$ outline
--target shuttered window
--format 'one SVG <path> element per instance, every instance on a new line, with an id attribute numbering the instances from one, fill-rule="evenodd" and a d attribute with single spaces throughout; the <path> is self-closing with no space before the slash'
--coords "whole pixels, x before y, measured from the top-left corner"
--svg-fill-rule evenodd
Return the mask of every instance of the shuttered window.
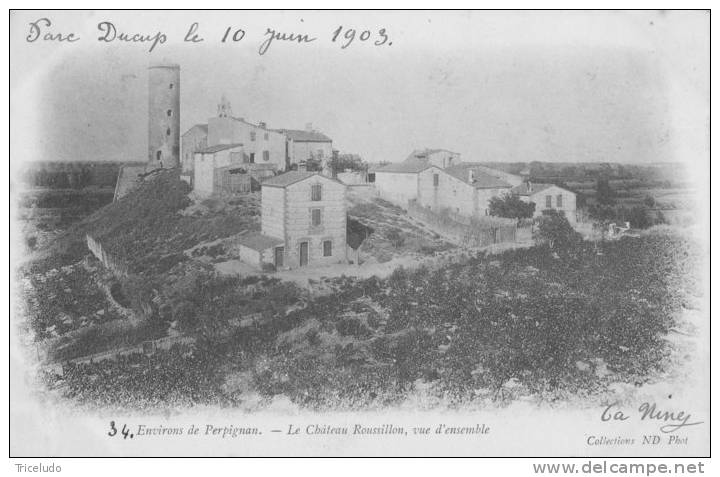
<path id="1" fill-rule="evenodd" d="M 558 208 L 562 208 L 562 194 L 558 194 L 556 198 L 556 205 Z"/>
<path id="2" fill-rule="evenodd" d="M 552 197 L 551 195 L 547 195 L 546 198 L 546 208 L 552 208 Z"/>
<path id="3" fill-rule="evenodd" d="M 311 186 L 311 200 L 314 201 L 318 201 L 322 200 L 322 185 L 320 184 L 316 184 Z"/>
<path id="4" fill-rule="evenodd" d="M 311 220 L 312 226 L 320 226 L 322 222 L 322 220 L 321 209 L 312 209 L 311 212 Z"/>
<path id="5" fill-rule="evenodd" d="M 328 256 L 332 256 L 332 241 L 328 240 L 324 241 L 323 242 L 323 256 L 328 257 Z"/>

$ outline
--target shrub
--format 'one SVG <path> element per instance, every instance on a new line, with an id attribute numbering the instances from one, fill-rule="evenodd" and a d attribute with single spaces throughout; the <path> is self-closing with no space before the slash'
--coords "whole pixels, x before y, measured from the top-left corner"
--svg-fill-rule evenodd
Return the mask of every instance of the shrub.
<path id="1" fill-rule="evenodd" d="M 401 230 L 397 228 L 391 228 L 385 233 L 386 237 L 392 244 L 396 248 L 402 247 L 405 242 L 405 238 Z"/>
<path id="2" fill-rule="evenodd" d="M 581 240 L 581 236 L 573 228 L 568 221 L 566 217 L 559 215 L 555 210 L 549 210 L 540 218 L 540 222 L 535 234 L 535 240 L 540 243 L 547 243 L 551 249 L 556 250 L 566 249 L 575 245 Z"/>

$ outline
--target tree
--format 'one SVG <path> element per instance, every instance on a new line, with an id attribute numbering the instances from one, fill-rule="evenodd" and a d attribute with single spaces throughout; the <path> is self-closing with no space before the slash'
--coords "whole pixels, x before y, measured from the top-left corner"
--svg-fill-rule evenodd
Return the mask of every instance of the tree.
<path id="1" fill-rule="evenodd" d="M 614 192 L 610 186 L 608 178 L 598 178 L 596 184 L 596 199 L 599 204 L 604 205 L 610 205 L 614 204 Z"/>
<path id="2" fill-rule="evenodd" d="M 518 220 L 518 222 L 523 218 L 531 218 L 535 211 L 535 204 L 531 202 L 523 202 L 517 195 L 511 194 L 504 194 L 503 196 L 491 198 L 489 202 L 489 214 L 493 216 L 508 218 L 513 218 Z"/>
<path id="3" fill-rule="evenodd" d="M 573 229 L 566 217 L 562 216 L 553 210 L 549 210 L 540 218 L 540 222 L 535 234 L 535 240 L 539 243 L 547 243 L 552 250 L 561 250 L 569 248 L 578 243 L 581 239 L 580 234 Z"/>
<path id="4" fill-rule="evenodd" d="M 606 235 L 609 223 L 616 219 L 616 212 L 613 206 L 596 204 L 589 207 L 588 211 L 589 217 L 593 220 L 595 229 L 600 231 L 602 240 L 604 240 Z"/>
<path id="5" fill-rule="evenodd" d="M 635 228 L 642 229 L 648 228 L 652 225 L 648 212 L 647 208 L 642 206 L 636 206 L 629 210 L 628 218 L 628 222 L 630 222 L 631 226 Z"/>

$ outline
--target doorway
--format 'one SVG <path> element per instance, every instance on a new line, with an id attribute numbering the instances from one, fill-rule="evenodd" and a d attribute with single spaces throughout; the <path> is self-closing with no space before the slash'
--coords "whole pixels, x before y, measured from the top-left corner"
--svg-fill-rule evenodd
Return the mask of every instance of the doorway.
<path id="1" fill-rule="evenodd" d="M 274 264 L 276 268 L 277 269 L 281 269 L 279 268 L 283 267 L 284 247 L 276 247 L 275 249 Z"/>

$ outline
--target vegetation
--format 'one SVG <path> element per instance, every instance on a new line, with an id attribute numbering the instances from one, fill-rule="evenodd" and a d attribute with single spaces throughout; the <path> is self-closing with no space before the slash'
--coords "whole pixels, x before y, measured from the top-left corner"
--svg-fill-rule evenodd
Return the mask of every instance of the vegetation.
<path id="1" fill-rule="evenodd" d="M 553 209 L 545 211 L 543 215 L 539 219 L 539 224 L 533 238 L 539 243 L 546 243 L 551 250 L 557 250 L 566 251 L 572 249 L 582 240 L 580 234 L 576 232 L 570 224 L 566 217 L 559 214 Z"/>
<path id="2" fill-rule="evenodd" d="M 508 218 L 513 218 L 518 220 L 518 222 L 522 219 L 532 217 L 535 211 L 535 204 L 531 202 L 525 202 L 520 199 L 520 197 L 514 194 L 505 194 L 498 197 L 492 197 L 489 202 L 489 214 L 493 216 Z"/>
<path id="3" fill-rule="evenodd" d="M 236 405 L 241 397 L 229 385 L 232 376 L 241 376 L 245 387 L 267 397 L 285 395 L 300 406 L 318 408 L 383 406 L 397 403 L 422 389 L 442 403 L 453 405 L 473 401 L 503 401 L 524 395 L 544 400 L 562 399 L 571 394 L 595 393 L 613 382 L 646 383 L 667 366 L 669 349 L 664 337 L 683 307 L 691 307 L 699 290 L 700 247 L 691 239 L 665 230 L 600 244 L 601 255 L 592 244 L 577 242 L 570 245 L 572 253 L 555 253 L 547 245 L 507 252 L 499 256 L 478 255 L 463 263 L 450 264 L 435 270 L 398 270 L 386 280 L 339 280 L 335 294 L 306 301 L 301 296 L 288 312 L 267 310 L 273 322 L 262 329 L 239 332 L 232 339 L 219 340 L 211 338 L 189 358 L 168 352 L 130 366 L 110 362 L 77 367 L 65 378 L 64 393 L 86 403 L 123 406 L 156 406 L 203 403 Z M 199 288 L 201 315 L 223 318 L 241 305 L 243 282 L 223 282 L 207 290 Z M 271 300 L 286 296 L 278 290 Z"/>

